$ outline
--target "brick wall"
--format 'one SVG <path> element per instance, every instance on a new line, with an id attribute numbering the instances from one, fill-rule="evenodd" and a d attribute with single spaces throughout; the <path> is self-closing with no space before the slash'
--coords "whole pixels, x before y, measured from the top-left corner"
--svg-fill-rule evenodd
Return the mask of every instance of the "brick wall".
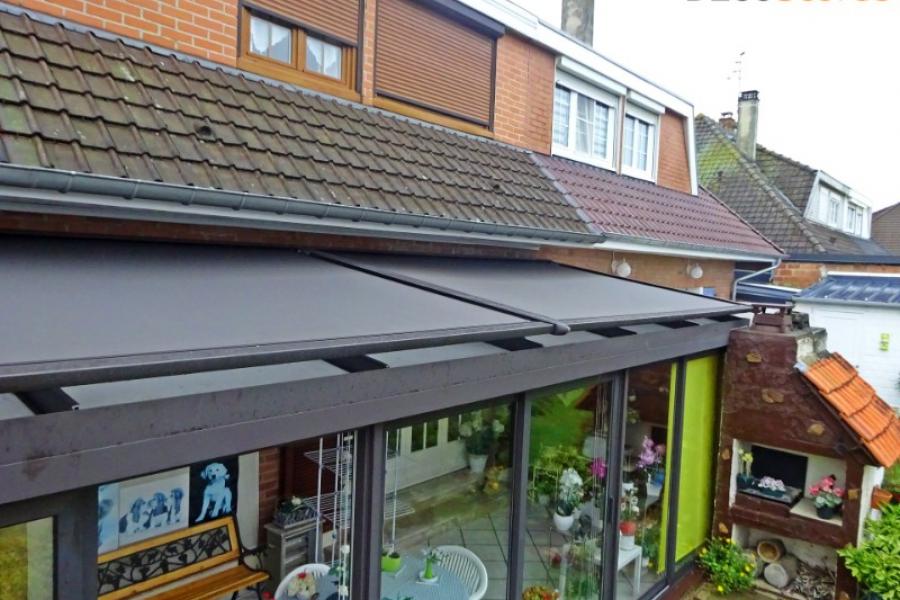
<path id="1" fill-rule="evenodd" d="M 508 34 L 498 40 L 497 46 L 494 118 L 495 139 L 543 153 L 550 153 L 552 129 L 552 111 L 555 69 L 555 56 L 518 35 Z"/>
<path id="2" fill-rule="evenodd" d="M 688 150 L 686 146 L 685 117 L 668 110 L 661 117 L 659 141 L 658 184 L 665 187 L 689 193 L 691 192 L 690 170 L 688 160 Z"/>
<path id="3" fill-rule="evenodd" d="M 259 501 L 260 541 L 265 539 L 262 526 L 266 523 L 270 522 L 275 509 L 281 497 L 281 450 L 277 447 L 259 450 Z"/>
<path id="4" fill-rule="evenodd" d="M 615 260 L 626 259 L 633 269 L 630 279 L 678 289 L 705 287 L 715 287 L 717 297 L 724 298 L 730 297 L 734 265 L 732 261 L 700 260 L 652 255 L 615 252 Z M 566 248 L 548 248 L 539 251 L 540 256 L 557 262 L 608 274 L 614 274 L 612 269 L 613 253 L 596 249 Z M 698 262 L 702 267 L 705 275 L 699 280 L 691 279 L 685 272 L 689 263 Z"/>
<path id="5" fill-rule="evenodd" d="M 895 273 L 900 274 L 900 265 L 858 264 L 819 263 L 805 262 L 789 262 L 785 261 L 775 272 L 773 276 L 773 284 L 778 285 L 804 289 L 818 282 L 828 272 L 882 273 Z"/>
<path id="6" fill-rule="evenodd" d="M 363 23 L 364 30 L 363 35 L 361 58 L 362 62 L 362 71 L 361 90 L 362 102 L 366 104 L 372 104 L 375 96 L 374 89 L 374 64 L 375 48 L 376 10 L 377 0 L 366 0 L 364 12 Z"/>
<path id="7" fill-rule="evenodd" d="M 72 21 L 87 26 L 100 29 L 232 66 L 236 63 L 237 21 L 237 0 L 11 0 L 12 4 Z"/>

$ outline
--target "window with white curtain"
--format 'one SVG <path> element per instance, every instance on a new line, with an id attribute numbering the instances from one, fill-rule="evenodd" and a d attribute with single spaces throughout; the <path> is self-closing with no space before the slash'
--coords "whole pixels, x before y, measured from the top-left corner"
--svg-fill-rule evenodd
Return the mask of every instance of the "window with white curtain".
<path id="1" fill-rule="evenodd" d="M 612 168 L 615 109 L 611 106 L 612 102 L 606 102 L 586 94 L 558 85 L 555 90 L 554 102 L 553 143 L 553 153 L 607 168 Z"/>
<path id="2" fill-rule="evenodd" d="M 623 172 L 639 177 L 647 178 L 652 177 L 654 157 L 655 137 L 656 124 L 631 114 L 626 114 L 624 123 L 622 164 Z"/>

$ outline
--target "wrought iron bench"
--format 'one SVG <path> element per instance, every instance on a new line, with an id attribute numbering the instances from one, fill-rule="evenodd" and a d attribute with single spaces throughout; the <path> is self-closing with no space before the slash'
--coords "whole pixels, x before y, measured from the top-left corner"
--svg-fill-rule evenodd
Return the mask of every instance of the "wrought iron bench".
<path id="1" fill-rule="evenodd" d="M 115 600 L 135 597 L 164 587 L 170 588 L 152 596 L 154 600 L 211 600 L 229 593 L 235 598 L 239 590 L 252 587 L 261 599 L 261 584 L 270 578 L 268 573 L 249 567 L 244 560 L 245 552 L 241 545 L 235 520 L 229 516 L 177 531 L 117 549 L 98 557 L 98 600 Z"/>

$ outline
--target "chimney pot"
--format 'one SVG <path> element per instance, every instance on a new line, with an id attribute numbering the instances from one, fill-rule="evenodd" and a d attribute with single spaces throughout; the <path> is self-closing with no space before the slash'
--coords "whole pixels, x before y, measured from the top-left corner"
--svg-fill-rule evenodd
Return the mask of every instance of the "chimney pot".
<path id="1" fill-rule="evenodd" d="M 732 112 L 729 111 L 721 113 L 719 120 L 719 125 L 729 133 L 733 133 L 737 127 L 737 123 Z"/>
<path id="2" fill-rule="evenodd" d="M 755 90 L 741 92 L 738 103 L 737 140 L 738 147 L 751 161 L 755 161 L 756 157 L 756 146 L 758 118 L 759 93 Z"/>

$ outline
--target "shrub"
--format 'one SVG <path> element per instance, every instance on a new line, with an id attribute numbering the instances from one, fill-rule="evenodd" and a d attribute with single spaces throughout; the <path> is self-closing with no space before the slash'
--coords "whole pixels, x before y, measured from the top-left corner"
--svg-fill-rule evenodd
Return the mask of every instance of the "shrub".
<path id="1" fill-rule="evenodd" d="M 900 600 L 900 505 L 884 505 L 880 520 L 867 520 L 865 527 L 867 539 L 858 547 L 849 546 L 838 551 L 853 576 L 869 591 L 880 595 L 883 600 Z"/>
<path id="2" fill-rule="evenodd" d="M 706 546 L 701 550 L 698 562 L 705 571 L 708 578 L 715 588 L 716 592 L 723 595 L 746 590 L 750 588 L 754 579 L 753 566 L 751 562 L 744 554 L 742 549 L 729 538 L 718 537 L 710 540 Z"/>

